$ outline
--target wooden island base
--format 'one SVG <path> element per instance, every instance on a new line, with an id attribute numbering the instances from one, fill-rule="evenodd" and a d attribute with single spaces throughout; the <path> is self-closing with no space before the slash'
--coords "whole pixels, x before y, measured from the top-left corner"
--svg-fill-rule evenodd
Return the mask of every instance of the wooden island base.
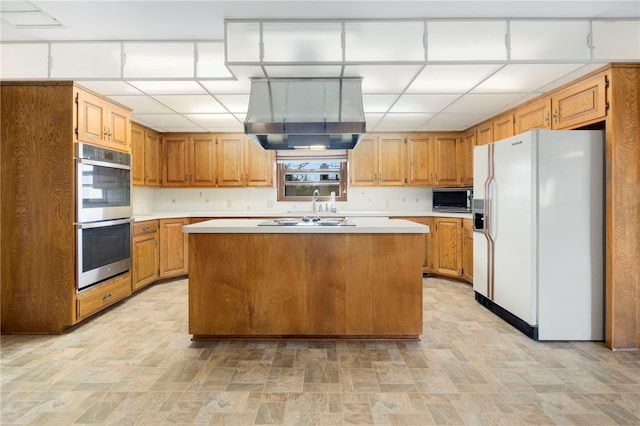
<path id="1" fill-rule="evenodd" d="M 272 339 L 277 338 L 376 340 L 417 340 L 422 333 L 422 263 L 424 255 L 424 234 L 388 234 L 340 233 L 331 234 L 295 233 L 284 234 L 270 233 L 189 233 L 189 332 L 195 340 L 230 338 Z"/>

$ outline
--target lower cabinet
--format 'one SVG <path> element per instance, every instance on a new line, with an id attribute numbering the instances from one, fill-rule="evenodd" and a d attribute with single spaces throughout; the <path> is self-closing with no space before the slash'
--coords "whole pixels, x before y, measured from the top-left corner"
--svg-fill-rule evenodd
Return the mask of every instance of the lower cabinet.
<path id="1" fill-rule="evenodd" d="M 472 283 L 473 281 L 473 228 L 472 219 L 463 219 L 462 254 L 462 278 L 466 281 Z"/>
<path id="2" fill-rule="evenodd" d="M 433 247 L 434 265 L 434 273 L 457 278 L 462 277 L 462 219 L 458 218 L 444 217 L 434 217 Z"/>
<path id="3" fill-rule="evenodd" d="M 134 223 L 133 228 L 133 247 L 132 284 L 131 282 L 132 291 L 136 291 L 152 283 L 158 279 L 159 275 L 159 267 L 158 220 L 148 221 Z"/>
<path id="4" fill-rule="evenodd" d="M 452 217 L 397 217 L 430 226 L 430 232 L 425 235 L 425 257 L 423 267 L 424 273 L 456 278 L 461 278 L 469 282 L 473 282 L 473 239 L 472 220 Z"/>
<path id="5" fill-rule="evenodd" d="M 80 321 L 131 295 L 131 276 L 130 272 L 126 272 L 78 294 L 76 298 L 76 320 Z"/>
<path id="6" fill-rule="evenodd" d="M 159 253 L 160 257 L 159 264 L 160 268 L 159 273 L 159 278 L 166 278 L 188 274 L 188 234 L 182 233 L 182 227 L 189 224 L 188 218 L 178 218 L 176 219 L 163 219 L 159 220 L 159 240 L 160 248 Z"/>

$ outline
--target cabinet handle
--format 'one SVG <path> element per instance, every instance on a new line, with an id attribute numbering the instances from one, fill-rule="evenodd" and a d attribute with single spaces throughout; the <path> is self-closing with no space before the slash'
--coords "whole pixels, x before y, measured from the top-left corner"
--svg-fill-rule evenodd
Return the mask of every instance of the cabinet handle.
<path id="1" fill-rule="evenodd" d="M 108 136 L 107 129 L 105 126 L 103 129 L 103 139 L 107 140 L 107 134 Z"/>
<path id="2" fill-rule="evenodd" d="M 545 121 L 547 125 L 548 128 L 550 124 L 550 114 L 548 111 L 545 118 Z"/>
<path id="3" fill-rule="evenodd" d="M 143 226 L 143 232 L 146 232 L 150 230 L 150 227 L 149 226 L 145 226 L 144 228 Z"/>
<path id="4" fill-rule="evenodd" d="M 554 120 L 554 121 L 557 125 L 558 121 L 558 113 L 557 108 L 554 112 L 553 116 Z"/>
<path id="5" fill-rule="evenodd" d="M 109 293 L 105 294 L 102 298 L 102 300 L 103 302 L 108 300 L 112 297 L 112 293 Z"/>

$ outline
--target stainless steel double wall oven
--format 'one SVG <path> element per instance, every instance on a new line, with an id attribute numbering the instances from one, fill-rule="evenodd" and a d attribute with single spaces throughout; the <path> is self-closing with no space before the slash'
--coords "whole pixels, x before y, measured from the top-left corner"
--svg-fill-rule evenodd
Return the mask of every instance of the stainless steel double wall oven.
<path id="1" fill-rule="evenodd" d="M 76 166 L 77 218 L 76 225 L 77 247 L 77 290 L 81 291 L 102 281 L 127 271 L 131 268 L 132 239 L 131 170 L 131 154 L 112 150 L 84 143 L 77 143 Z"/>

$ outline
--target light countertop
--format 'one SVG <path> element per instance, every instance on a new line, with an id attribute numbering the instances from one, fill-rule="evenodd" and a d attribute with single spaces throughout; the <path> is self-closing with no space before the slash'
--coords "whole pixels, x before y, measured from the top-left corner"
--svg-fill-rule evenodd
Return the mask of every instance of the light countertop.
<path id="1" fill-rule="evenodd" d="M 403 219 L 389 219 L 385 217 L 354 217 L 349 219 L 355 226 L 320 226 L 316 225 L 290 226 L 259 226 L 265 219 L 214 219 L 182 227 L 184 233 L 274 233 L 281 234 L 286 233 L 298 234 L 302 233 L 325 234 L 375 233 L 380 234 L 402 234 L 429 233 L 429 227 Z"/>
<path id="2" fill-rule="evenodd" d="M 150 220 L 180 218 L 186 217 L 191 218 L 218 218 L 222 219 L 245 218 L 272 218 L 313 216 L 330 217 L 346 217 L 350 218 L 361 217 L 377 217 L 381 218 L 396 217 L 456 217 L 470 219 L 472 218 L 471 213 L 453 213 L 426 211 L 404 211 L 400 212 L 392 211 L 339 211 L 335 213 L 327 212 L 319 212 L 315 214 L 308 211 L 248 211 L 222 212 L 218 211 L 198 212 L 164 212 L 138 213 L 134 214 L 134 220 L 138 222 Z"/>

